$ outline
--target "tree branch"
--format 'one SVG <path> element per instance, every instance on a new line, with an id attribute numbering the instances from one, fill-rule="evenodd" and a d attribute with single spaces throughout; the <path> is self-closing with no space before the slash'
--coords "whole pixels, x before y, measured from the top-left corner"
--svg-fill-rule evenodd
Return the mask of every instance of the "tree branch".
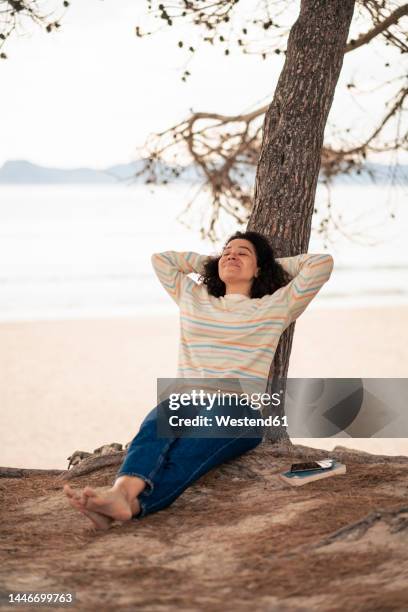
<path id="1" fill-rule="evenodd" d="M 147 157 L 146 166 L 137 176 L 147 173 L 147 183 L 166 184 L 169 166 L 164 161 L 171 153 L 179 165 L 170 170 L 176 177 L 183 173 L 185 166 L 177 161 L 181 151 L 180 146 L 184 145 L 188 158 L 199 172 L 197 178 L 203 184 L 200 193 L 206 192 L 211 195 L 212 207 L 205 216 L 207 225 L 200 228 L 201 235 L 215 241 L 217 237 L 215 230 L 219 216 L 222 211 L 242 225 L 248 221 L 253 202 L 253 173 L 258 160 L 262 137 L 262 122 L 269 104 L 235 115 L 228 115 L 215 112 L 192 112 L 186 119 L 161 133 L 150 137 L 141 150 L 141 156 Z M 383 134 L 392 119 L 400 125 L 404 102 L 408 93 L 407 85 L 403 81 L 395 93 L 390 108 L 387 104 L 384 115 L 361 144 L 346 143 L 342 146 L 333 146 L 327 143 L 322 149 L 321 168 L 323 179 L 327 187 L 334 176 L 360 170 L 363 166 L 368 152 L 380 150 L 397 150 L 406 147 L 406 140 L 398 126 L 396 134 L 386 142 L 379 142 L 378 137 Z M 374 37 L 382 34 L 393 47 L 403 50 L 405 43 L 397 38 L 391 31 L 393 26 L 408 14 L 408 2 L 394 10 L 394 5 L 373 0 L 362 0 L 362 5 L 368 12 L 372 29 L 346 44 L 345 53 L 371 42 Z M 208 16 L 198 12 L 196 26 L 204 27 Z M 272 17 L 264 15 L 263 24 L 268 30 Z M 328 223 L 317 231 L 328 235 Z M 189 3 L 188 9 L 192 11 L 198 6 Z M 386 8 L 390 13 L 385 19 L 383 13 Z M 191 201 L 183 213 L 191 208 Z M 216 4 L 218 8 L 222 0 L 217 0 Z M 399 31 L 403 32 L 400 24 Z"/>
<path id="2" fill-rule="evenodd" d="M 345 53 L 354 50 L 359 47 L 368 43 L 374 38 L 388 29 L 392 25 L 396 24 L 402 17 L 408 15 L 408 4 L 406 4 L 398 8 L 381 22 L 379 23 L 373 28 L 366 33 L 361 35 L 355 40 L 351 39 L 347 44 L 345 49 Z"/>

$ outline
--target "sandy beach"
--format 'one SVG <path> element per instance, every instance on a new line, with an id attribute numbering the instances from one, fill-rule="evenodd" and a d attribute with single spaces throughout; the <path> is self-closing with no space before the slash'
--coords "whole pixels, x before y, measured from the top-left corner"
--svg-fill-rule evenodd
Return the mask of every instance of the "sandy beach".
<path id="1" fill-rule="evenodd" d="M 174 314 L 128 318 L 0 323 L 0 426 L 2 433 L 0 466 L 36 468 L 67 468 L 67 456 L 76 450 L 92 451 L 97 447 L 110 442 L 126 443 L 133 438 L 143 417 L 156 405 L 156 377 L 175 377 L 178 351 L 178 314 L 175 309 Z M 297 322 L 288 376 L 297 377 L 372 377 L 391 378 L 408 377 L 408 306 L 346 309 L 309 309 Z M 408 455 L 408 439 L 345 439 L 307 439 L 308 445 L 330 449 L 339 444 L 376 453 Z M 306 439 L 295 439 L 304 444 Z"/>

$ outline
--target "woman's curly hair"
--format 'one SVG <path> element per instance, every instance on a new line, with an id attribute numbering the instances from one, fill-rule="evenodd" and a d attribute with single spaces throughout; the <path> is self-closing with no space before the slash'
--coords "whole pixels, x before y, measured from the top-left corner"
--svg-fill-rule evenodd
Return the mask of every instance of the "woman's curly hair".
<path id="1" fill-rule="evenodd" d="M 257 232 L 251 231 L 242 232 L 238 231 L 231 236 L 226 241 L 223 248 L 232 240 L 237 238 L 247 240 L 251 242 L 255 249 L 257 260 L 257 264 L 260 269 L 257 277 L 253 280 L 250 293 L 250 298 L 259 298 L 271 294 L 288 283 L 290 279 L 282 267 L 275 259 L 273 249 L 268 239 L 263 235 Z M 225 295 L 226 287 L 225 283 L 220 279 L 218 272 L 218 265 L 221 255 L 216 256 L 210 256 L 203 265 L 204 272 L 201 276 L 203 284 L 206 285 L 208 293 L 215 297 L 220 297 Z"/>

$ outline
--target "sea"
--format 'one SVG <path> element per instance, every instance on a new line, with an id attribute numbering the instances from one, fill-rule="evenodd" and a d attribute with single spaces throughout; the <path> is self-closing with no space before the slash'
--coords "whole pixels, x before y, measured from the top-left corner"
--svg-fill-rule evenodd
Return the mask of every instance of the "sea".
<path id="1" fill-rule="evenodd" d="M 200 238 L 200 227 L 208 223 L 210 212 L 208 200 L 203 196 L 194 199 L 194 185 L 169 185 L 157 187 L 119 184 L 115 185 L 0 185 L 0 321 L 40 320 L 91 317 L 127 317 L 135 315 L 174 312 L 175 306 L 158 282 L 152 268 L 150 258 L 152 253 L 167 250 L 191 250 L 204 254 L 216 254 L 225 240 L 238 227 L 233 219 L 221 216 L 216 243 Z M 337 185 L 330 194 L 330 209 L 327 208 L 327 191 L 319 185 L 309 247 L 311 253 L 329 252 L 334 256 L 335 265 L 332 277 L 309 308 L 328 308 L 406 304 L 408 300 L 408 186 L 364 185 Z"/>
<path id="2" fill-rule="evenodd" d="M 208 223 L 211 212 L 205 194 L 194 198 L 197 187 L 186 184 L 155 187 L 122 184 L 118 185 L 0 185 L 0 322 L 6 322 L 134 317 L 175 313 L 178 309 L 157 280 L 150 262 L 152 253 L 168 250 L 191 250 L 204 254 L 216 254 L 225 240 L 237 227 L 233 219 L 221 217 L 217 243 L 202 239 L 199 230 Z M 332 253 L 335 264 L 331 279 L 307 308 L 346 308 L 408 304 L 408 225 L 407 186 L 389 187 L 382 185 L 337 185 L 331 191 L 329 215 L 325 188 L 318 186 L 309 253 Z M 60 370 L 54 370 L 46 389 L 43 380 L 21 381 L 21 388 L 3 389 L 5 399 L 0 411 L 3 429 L 9 432 L 10 444 L 2 446 L 1 465 L 38 468 L 66 467 L 66 459 L 74 448 L 89 450 L 113 440 L 128 441 L 146 412 L 146 406 L 138 395 L 117 389 L 105 398 L 98 395 L 98 384 L 94 381 L 87 384 L 88 394 L 83 398 L 83 390 Z M 407 440 L 329 440 L 304 441 L 308 444 L 330 449 L 337 443 L 375 452 L 408 454 Z M 111 418 L 114 404 L 115 420 Z"/>

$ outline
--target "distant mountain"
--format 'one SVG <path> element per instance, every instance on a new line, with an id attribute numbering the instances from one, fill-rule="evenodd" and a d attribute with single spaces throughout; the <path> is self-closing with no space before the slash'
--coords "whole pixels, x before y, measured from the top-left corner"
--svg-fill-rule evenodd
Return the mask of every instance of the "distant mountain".
<path id="1" fill-rule="evenodd" d="M 0 184 L 117 184 L 123 182 L 138 182 L 142 183 L 146 181 L 146 177 L 135 177 L 136 173 L 143 169 L 144 161 L 140 160 L 125 164 L 120 164 L 101 170 L 86 168 L 67 169 L 43 167 L 24 160 L 6 161 L 0 169 Z M 169 182 L 176 180 L 172 167 L 164 164 L 159 164 L 157 170 L 158 175 L 163 179 L 167 178 Z M 184 181 L 198 180 L 198 172 L 192 167 L 187 167 L 177 179 Z"/>
<path id="2" fill-rule="evenodd" d="M 340 174 L 333 178 L 333 185 L 388 185 L 392 183 L 400 185 L 408 185 L 408 164 L 402 164 L 397 168 L 389 165 L 367 162 L 364 168 L 360 170 L 355 170 L 347 174 Z M 251 168 L 245 170 L 243 174 L 236 174 L 235 177 L 239 176 L 239 181 L 247 186 L 254 184 L 255 178 L 255 170 Z M 319 175 L 319 182 L 323 183 L 323 176 Z"/>
<path id="3" fill-rule="evenodd" d="M 6 161 L 0 169 L 0 184 L 112 184 L 136 182 L 141 183 L 146 182 L 147 175 L 135 178 L 135 174 L 142 170 L 144 162 L 140 160 L 129 163 L 116 165 L 100 170 L 85 168 L 66 169 L 43 167 L 24 160 Z M 396 184 L 408 184 L 408 165 L 402 165 L 397 168 L 379 164 L 367 163 L 365 168 L 360 171 L 355 171 L 347 175 L 340 175 L 333 180 L 335 184 L 365 185 L 370 184 L 390 184 L 393 177 Z M 158 176 L 171 182 L 179 181 L 188 182 L 195 182 L 201 179 L 201 171 L 193 166 L 187 166 L 179 176 L 174 175 L 174 167 L 159 162 L 157 169 Z M 253 184 L 255 173 L 253 169 L 247 169 L 240 177 L 241 182 L 248 185 Z"/>
<path id="4" fill-rule="evenodd" d="M 400 185 L 404 184 L 408 184 L 408 164 L 402 164 L 397 167 L 383 164 L 373 163 L 367 162 L 364 168 L 360 170 L 355 170 L 347 174 L 342 174 L 335 177 L 334 184 L 361 185 L 377 185 L 391 184 L 391 183 Z"/>
<path id="5" fill-rule="evenodd" d="M 106 172 L 87 168 L 65 169 L 43 167 L 24 160 L 18 160 L 14 161 L 7 161 L 0 170 L 0 183 L 5 184 L 48 184 L 71 183 L 75 184 L 92 183 L 114 183 L 118 181 Z"/>

